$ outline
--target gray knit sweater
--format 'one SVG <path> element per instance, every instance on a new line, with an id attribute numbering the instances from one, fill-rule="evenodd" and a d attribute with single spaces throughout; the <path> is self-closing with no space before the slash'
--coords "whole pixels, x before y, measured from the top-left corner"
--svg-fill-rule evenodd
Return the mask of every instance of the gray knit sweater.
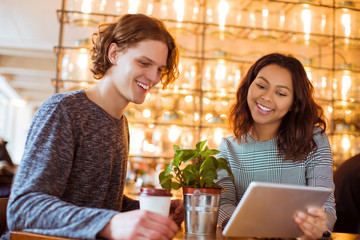
<path id="1" fill-rule="evenodd" d="M 120 211 L 126 211 L 139 208 L 138 202 L 123 196 L 123 192 L 126 178 L 126 171 L 129 149 L 129 132 L 127 119 L 124 115 L 120 120 L 111 116 L 87 97 L 83 90 L 64 94 L 57 94 L 53 96 L 42 105 L 35 116 L 27 138 L 24 155 L 16 174 L 11 193 L 7 213 L 8 226 L 10 230 L 20 230 L 38 233 L 75 238 L 94 239 L 99 231 L 105 226 L 112 216 Z"/>

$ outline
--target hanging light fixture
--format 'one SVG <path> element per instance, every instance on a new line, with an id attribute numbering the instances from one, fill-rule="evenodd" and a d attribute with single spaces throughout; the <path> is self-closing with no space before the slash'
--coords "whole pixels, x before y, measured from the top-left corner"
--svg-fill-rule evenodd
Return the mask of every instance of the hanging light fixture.
<path id="1" fill-rule="evenodd" d="M 74 12 L 74 14 L 71 14 L 71 18 L 70 21 L 76 25 L 84 27 L 96 27 L 105 19 L 97 14 L 101 14 L 105 13 L 105 9 L 107 5 L 107 1 L 105 0 L 70 0 L 72 1 L 67 1 L 67 9 Z"/>

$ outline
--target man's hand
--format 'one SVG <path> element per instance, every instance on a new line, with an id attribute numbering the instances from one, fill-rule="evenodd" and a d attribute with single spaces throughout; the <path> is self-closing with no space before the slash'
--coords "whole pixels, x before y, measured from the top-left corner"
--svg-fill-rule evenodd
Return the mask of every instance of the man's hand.
<path id="1" fill-rule="evenodd" d="M 176 199 L 171 201 L 170 210 L 170 218 L 172 218 L 179 227 L 180 227 L 184 219 L 184 213 L 183 204 L 182 200 L 178 199 Z"/>
<path id="2" fill-rule="evenodd" d="M 163 216 L 159 214 L 148 211 L 140 210 L 128 211 L 130 212 L 119 213 L 113 216 L 106 226 L 98 233 L 98 236 L 108 239 L 120 240 L 130 239 L 128 240 L 153 239 L 166 240 L 174 238 L 177 233 L 179 229 L 175 222 L 169 217 Z"/>

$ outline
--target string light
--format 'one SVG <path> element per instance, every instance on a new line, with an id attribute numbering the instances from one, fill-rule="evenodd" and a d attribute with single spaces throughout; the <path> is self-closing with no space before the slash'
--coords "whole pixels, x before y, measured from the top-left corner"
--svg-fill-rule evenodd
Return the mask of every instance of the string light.
<path id="1" fill-rule="evenodd" d="M 174 143 L 179 137 L 181 133 L 180 128 L 177 126 L 176 125 L 172 125 L 169 130 L 168 139 L 169 137 L 170 142 Z"/>
<path id="2" fill-rule="evenodd" d="M 129 8 L 128 13 L 133 14 L 137 13 L 138 11 L 138 7 L 140 3 L 140 0 L 129 0 Z"/>
<path id="3" fill-rule="evenodd" d="M 177 14 L 177 21 L 182 22 L 184 20 L 184 16 L 185 6 L 184 0 L 175 0 L 174 3 L 174 9 L 176 10 Z"/>
<path id="4" fill-rule="evenodd" d="M 91 13 L 92 11 L 92 0 L 83 0 L 81 6 L 81 12 L 86 13 Z"/>
<path id="5" fill-rule="evenodd" d="M 341 19 L 341 23 L 342 23 L 345 30 L 344 32 L 346 37 L 349 37 L 351 34 L 351 21 L 350 14 L 346 13 L 343 13 Z M 345 12 L 347 12 L 347 9 L 344 9 Z"/>
<path id="6" fill-rule="evenodd" d="M 262 10 L 263 22 L 263 28 L 266 29 L 268 28 L 268 20 L 269 10 L 265 8 Z"/>
<path id="7" fill-rule="evenodd" d="M 226 70 L 225 61 L 224 59 L 220 59 L 219 58 L 218 63 L 216 67 L 215 76 L 215 80 L 218 81 L 224 81 L 226 76 Z"/>
<path id="8" fill-rule="evenodd" d="M 348 74 L 342 76 L 342 82 L 341 95 L 342 99 L 346 100 L 347 98 L 348 92 L 351 86 L 351 78 Z"/>
<path id="9" fill-rule="evenodd" d="M 224 31 L 225 27 L 226 19 L 226 17 L 229 11 L 229 6 L 227 2 L 223 0 L 221 0 L 218 5 L 219 22 L 220 30 Z"/>
<path id="10" fill-rule="evenodd" d="M 349 136 L 348 135 L 344 135 L 341 142 L 341 145 L 345 152 L 347 152 L 350 148 L 351 144 L 349 138 Z"/>

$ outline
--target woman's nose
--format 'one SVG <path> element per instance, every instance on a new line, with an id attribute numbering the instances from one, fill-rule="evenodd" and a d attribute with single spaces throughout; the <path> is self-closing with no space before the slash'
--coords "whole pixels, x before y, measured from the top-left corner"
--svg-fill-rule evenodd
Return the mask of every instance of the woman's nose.
<path id="1" fill-rule="evenodd" d="M 268 91 L 264 92 L 261 96 L 261 100 L 262 99 L 265 101 L 271 101 L 272 99 L 270 91 Z"/>

